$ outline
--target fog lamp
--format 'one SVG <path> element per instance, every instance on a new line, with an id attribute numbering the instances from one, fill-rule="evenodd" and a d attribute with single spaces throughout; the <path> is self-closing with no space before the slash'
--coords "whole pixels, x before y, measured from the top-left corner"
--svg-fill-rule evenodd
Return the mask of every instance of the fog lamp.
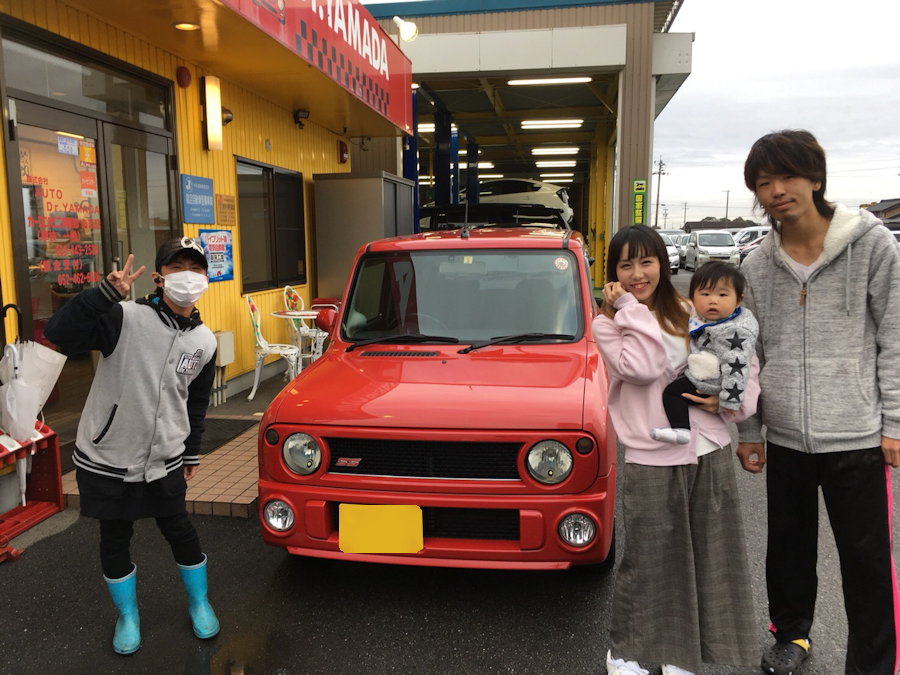
<path id="1" fill-rule="evenodd" d="M 569 545 L 575 547 L 584 547 L 591 543 L 595 537 L 596 533 L 596 527 L 592 519 L 585 515 L 580 513 L 575 513 L 567 516 L 561 521 L 558 530 L 559 535 L 564 542 Z"/>
<path id="2" fill-rule="evenodd" d="M 274 500 L 267 503 L 264 508 L 263 514 L 266 524 L 274 530 L 283 532 L 290 529 L 294 523 L 294 513 L 288 504 L 280 500 Z"/>

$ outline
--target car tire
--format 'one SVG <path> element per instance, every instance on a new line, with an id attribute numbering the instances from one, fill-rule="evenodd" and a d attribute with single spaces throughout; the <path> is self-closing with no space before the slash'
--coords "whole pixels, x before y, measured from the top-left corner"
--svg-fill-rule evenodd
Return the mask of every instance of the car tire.
<path id="1" fill-rule="evenodd" d="M 604 574 L 611 571 L 615 565 L 616 557 L 616 527 L 613 523 L 613 531 L 611 539 L 609 552 L 605 560 L 599 563 L 587 565 L 582 565 L 574 566 L 574 570 L 580 572 L 595 575 L 600 574 Z"/>
<path id="2" fill-rule="evenodd" d="M 676 275 L 677 275 L 679 271 L 679 267 L 676 267 L 671 270 L 671 274 Z"/>

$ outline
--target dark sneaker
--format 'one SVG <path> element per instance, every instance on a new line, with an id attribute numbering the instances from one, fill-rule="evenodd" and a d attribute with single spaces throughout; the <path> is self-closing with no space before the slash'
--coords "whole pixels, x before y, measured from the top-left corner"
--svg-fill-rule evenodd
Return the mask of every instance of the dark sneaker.
<path id="1" fill-rule="evenodd" d="M 804 639 L 799 639 L 789 643 L 777 642 L 762 656 L 761 667 L 764 673 L 777 675 L 796 675 L 799 666 L 807 659 L 811 645 L 809 641 Z"/>

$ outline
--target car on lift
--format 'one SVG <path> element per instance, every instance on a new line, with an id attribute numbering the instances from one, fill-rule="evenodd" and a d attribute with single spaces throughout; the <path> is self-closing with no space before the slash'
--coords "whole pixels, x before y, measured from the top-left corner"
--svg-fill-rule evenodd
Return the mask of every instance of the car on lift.
<path id="1" fill-rule="evenodd" d="M 263 541 L 295 555 L 344 560 L 444 567 L 559 570 L 574 567 L 605 570 L 614 563 L 615 441 L 607 410 L 608 375 L 590 329 L 595 310 L 584 247 L 569 229 L 544 227 L 468 227 L 439 229 L 367 243 L 359 250 L 338 310 L 321 309 L 315 323 L 330 335 L 324 355 L 300 373 L 270 404 L 261 421 L 259 435 L 259 511 Z"/>
<path id="2" fill-rule="evenodd" d="M 505 178 L 501 179 L 490 179 L 481 181 L 479 187 L 479 203 L 507 203 L 540 205 L 560 211 L 565 221 L 571 223 L 574 216 L 574 211 L 569 204 L 567 189 L 556 184 L 521 178 Z M 466 201 L 465 190 L 460 190 L 460 201 Z"/>
<path id="3" fill-rule="evenodd" d="M 421 207 L 419 211 L 419 231 L 428 231 L 458 229 L 462 227 L 522 227 L 558 229 L 567 231 L 572 229 L 559 210 L 541 205 L 532 205 L 490 202 L 488 203 L 466 203 L 443 206 L 431 206 Z"/>

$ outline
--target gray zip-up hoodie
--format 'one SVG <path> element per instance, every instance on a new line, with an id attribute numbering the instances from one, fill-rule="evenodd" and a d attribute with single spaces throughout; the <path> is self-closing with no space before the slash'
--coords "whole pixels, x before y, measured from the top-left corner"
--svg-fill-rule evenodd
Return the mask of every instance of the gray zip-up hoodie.
<path id="1" fill-rule="evenodd" d="M 768 441 L 810 454 L 880 447 L 882 435 L 900 439 L 900 253 L 891 233 L 868 211 L 850 210 L 837 204 L 817 266 L 804 285 L 791 266 L 776 230 L 771 230 L 759 248 L 748 256 L 741 267 L 749 283 L 744 303 L 756 316 L 760 327 L 757 351 L 760 363 L 760 402 L 758 414 L 738 425 L 741 442 L 762 442 L 761 425 L 766 425 Z"/>

